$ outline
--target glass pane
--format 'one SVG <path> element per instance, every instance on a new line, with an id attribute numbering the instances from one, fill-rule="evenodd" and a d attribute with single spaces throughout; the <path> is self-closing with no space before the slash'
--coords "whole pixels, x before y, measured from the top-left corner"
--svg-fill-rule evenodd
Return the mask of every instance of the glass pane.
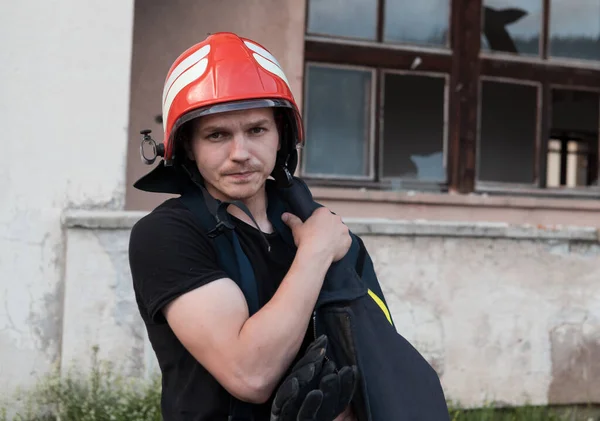
<path id="1" fill-rule="evenodd" d="M 408 2 L 404 0 L 387 0 L 385 6 L 384 41 L 411 43 L 416 44 L 438 46 L 446 46 L 448 35 L 449 13 L 450 0 L 428 0 L 412 1 Z"/>
<path id="2" fill-rule="evenodd" d="M 480 120 L 480 131 L 478 169 L 478 179 L 488 181 L 521 183 L 530 184 L 534 182 L 535 147 L 537 129 L 537 87 L 533 86 L 498 82 L 484 81 L 482 85 L 482 106 Z"/>
<path id="3" fill-rule="evenodd" d="M 539 45 L 541 26 L 543 14 L 542 7 L 542 0 L 484 0 L 483 21 L 481 44 L 482 51 L 494 51 L 524 55 L 539 55 Z"/>
<path id="4" fill-rule="evenodd" d="M 421 76 L 390 74 L 386 74 L 384 92 L 384 120 L 382 153 L 383 157 L 383 177 L 388 178 L 394 177 L 433 181 L 446 181 L 446 175 L 444 165 L 444 92 L 445 80 L 441 78 Z"/>
<path id="5" fill-rule="evenodd" d="M 548 142 L 548 149 L 546 175 L 546 187 L 574 187 L 598 184 L 598 128 L 600 124 L 600 94 L 591 92 L 557 89 L 552 89 L 552 96 L 551 133 Z"/>
<path id="6" fill-rule="evenodd" d="M 309 0 L 308 15 L 308 25 L 307 32 L 315 34 L 331 35 L 335 36 L 375 40 L 377 36 L 377 0 Z"/>
<path id="7" fill-rule="evenodd" d="M 555 57 L 595 60 L 600 60 L 600 0 L 551 0 L 549 36 L 549 55 Z"/>
<path id="8" fill-rule="evenodd" d="M 316 175 L 347 176 L 369 176 L 369 144 L 371 121 L 371 85 L 372 73 L 368 71 L 311 65 L 307 69 L 307 87 L 305 120 L 307 140 L 303 156 L 305 173 Z"/>

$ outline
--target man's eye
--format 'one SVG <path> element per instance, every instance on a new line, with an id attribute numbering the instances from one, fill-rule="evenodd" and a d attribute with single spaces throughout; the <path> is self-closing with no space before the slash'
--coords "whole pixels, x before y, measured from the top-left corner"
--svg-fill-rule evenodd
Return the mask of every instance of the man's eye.
<path id="1" fill-rule="evenodd" d="M 221 132 L 214 132 L 207 136 L 208 139 L 214 140 L 218 140 L 222 137 L 223 133 Z"/>
<path id="2" fill-rule="evenodd" d="M 262 127 L 255 127 L 250 130 L 250 132 L 253 134 L 260 134 L 264 132 L 266 130 Z"/>

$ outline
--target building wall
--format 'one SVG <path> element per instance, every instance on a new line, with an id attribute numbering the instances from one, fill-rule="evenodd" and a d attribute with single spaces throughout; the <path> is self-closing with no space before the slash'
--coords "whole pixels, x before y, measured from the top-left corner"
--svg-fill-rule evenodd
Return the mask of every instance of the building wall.
<path id="1" fill-rule="evenodd" d="M 362 237 L 371 255 L 397 329 L 427 358 L 439 374 L 448 399 L 466 406 L 478 406 L 493 401 L 503 404 L 600 403 L 600 290 L 596 287 L 600 274 L 600 247 L 597 228 L 543 229 L 524 225 L 420 222 L 364 219 L 346 219 L 350 228 Z M 100 357 L 120 362 L 126 371 L 143 377 L 156 370 L 156 361 L 139 318 L 131 286 L 126 247 L 130 227 L 143 213 L 115 213 L 78 211 L 66 216 L 68 246 L 66 310 L 63 337 L 63 360 L 86 367 L 93 346 L 99 346 Z M 98 256 L 93 266 L 85 264 L 88 255 Z M 95 311 L 93 316 L 81 305 L 82 300 Z"/>
<path id="2" fill-rule="evenodd" d="M 64 283 L 65 233 L 61 224 L 61 215 L 65 208 L 122 209 L 124 202 L 129 92 L 133 15 L 133 0 L 112 0 L 100 2 L 65 0 L 42 2 L 27 0 L 20 2 L 5 2 L 0 13 L 0 45 L 2 93 L 0 97 L 0 121 L 3 131 L 3 161 L 0 170 L 0 397 L 17 387 L 30 385 L 37 376 L 59 361 L 62 349 L 62 334 Z"/>
<path id="3" fill-rule="evenodd" d="M 141 162 L 139 152 L 140 139 L 139 130 L 147 128 L 152 129 L 154 140 L 162 141 L 163 132 L 162 125 L 154 121 L 155 116 L 160 115 L 163 84 L 170 66 L 183 51 L 206 38 L 209 33 L 230 32 L 252 39 L 268 48 L 281 64 L 291 85 L 294 95 L 300 107 L 302 96 L 303 57 L 305 14 L 305 0 L 218 0 L 193 2 L 185 0 L 145 0 L 136 2 L 132 68 L 131 102 L 130 109 L 126 202 L 126 208 L 132 210 L 150 210 L 165 199 L 167 195 L 152 195 L 133 189 L 132 183 L 152 168 Z"/>
<path id="4" fill-rule="evenodd" d="M 142 163 L 139 156 L 140 129 L 152 128 L 154 138 L 160 142 L 162 135 L 162 125 L 153 120 L 161 113 L 160 100 L 165 77 L 171 64 L 182 51 L 203 39 L 209 33 L 220 31 L 232 31 L 260 42 L 273 52 L 282 65 L 291 83 L 296 100 L 301 107 L 303 96 L 304 42 L 306 1 L 278 0 L 247 0 L 243 2 L 235 0 L 192 2 L 181 0 L 166 2 L 158 0 L 136 1 L 133 55 L 126 193 L 126 209 L 131 210 L 150 210 L 168 197 L 167 195 L 151 195 L 135 190 L 131 184 L 152 168 Z M 330 188 L 315 188 L 315 196 L 338 213 L 350 217 L 382 217 L 394 219 L 413 219 L 505 222 L 523 224 L 600 226 L 598 215 L 600 204 L 589 200 L 549 199 L 519 196 L 505 197 L 490 197 L 486 195 L 469 195 L 428 194 L 407 191 L 385 192 Z"/>

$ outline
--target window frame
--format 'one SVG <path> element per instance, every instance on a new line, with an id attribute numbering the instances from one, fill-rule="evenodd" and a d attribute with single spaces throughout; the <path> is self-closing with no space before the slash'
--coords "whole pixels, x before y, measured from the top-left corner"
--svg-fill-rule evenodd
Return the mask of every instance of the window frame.
<path id="1" fill-rule="evenodd" d="M 312 65 L 329 68 L 366 71 L 371 73 L 370 93 L 369 100 L 370 106 L 368 119 L 369 121 L 369 137 L 367 146 L 368 152 L 367 157 L 368 174 L 359 176 L 311 173 L 306 171 L 306 157 L 303 155 L 300 161 L 300 168 L 303 178 L 312 179 L 332 180 L 371 181 L 375 180 L 375 170 L 373 162 L 375 155 L 375 142 L 377 121 L 376 118 L 376 80 L 377 74 L 376 70 L 365 66 L 326 63 L 305 61 L 304 74 L 308 75 L 308 68 Z M 306 107 L 309 101 L 309 88 L 308 83 L 304 83 L 303 89 L 304 93 L 303 103 Z M 303 113 L 304 117 L 304 125 L 308 124 L 308 117 L 307 113 Z"/>
<path id="2" fill-rule="evenodd" d="M 411 71 L 415 74 L 442 73 L 447 77 L 445 103 L 447 109 L 445 154 L 447 181 L 444 185 L 432 185 L 414 180 L 403 180 L 401 188 L 466 193 L 488 193 L 559 197 L 600 197 L 600 186 L 587 186 L 582 189 L 546 187 L 546 165 L 547 147 L 551 126 L 552 89 L 582 90 L 600 93 L 600 62 L 549 57 L 550 0 L 539 0 L 542 4 L 542 15 L 539 56 L 521 56 L 481 50 L 481 36 L 483 24 L 483 0 L 450 0 L 448 48 L 387 42 L 382 42 L 385 17 L 385 0 L 378 0 L 377 41 L 344 39 L 307 33 L 309 12 L 307 8 L 305 31 L 305 62 L 362 66 L 374 68 L 376 72 L 376 95 L 375 118 L 377 129 L 374 138 L 376 174 L 374 181 L 358 182 L 351 180 L 326 180 L 302 175 L 310 184 L 322 186 L 349 187 L 389 190 L 396 187 L 382 179 L 379 161 L 382 143 L 382 78 L 385 72 Z M 537 138 L 535 142 L 534 185 L 523 185 L 509 183 L 481 182 L 477 181 L 481 96 L 481 82 L 488 78 L 509 80 L 519 83 L 538 83 Z M 412 68 L 418 57 L 421 62 L 416 69 Z M 600 126 L 598 140 L 600 146 Z M 600 153 L 598 167 L 600 173 Z"/>

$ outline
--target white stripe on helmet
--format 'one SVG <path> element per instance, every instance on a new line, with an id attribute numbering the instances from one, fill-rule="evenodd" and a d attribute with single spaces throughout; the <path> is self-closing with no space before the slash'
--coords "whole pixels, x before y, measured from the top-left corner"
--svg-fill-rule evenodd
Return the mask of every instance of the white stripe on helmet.
<path id="1" fill-rule="evenodd" d="M 282 79 L 287 85 L 291 90 L 290 85 L 282 69 L 271 61 L 258 54 L 254 53 L 253 55 L 258 64 L 266 70 L 276 75 Z"/>
<path id="2" fill-rule="evenodd" d="M 211 48 L 210 45 L 206 45 L 199 49 L 188 57 L 181 61 L 175 68 L 169 76 L 165 83 L 163 92 L 162 101 L 163 105 L 164 103 L 169 90 L 173 84 L 176 79 L 189 68 L 204 58 L 209 54 Z"/>
<path id="3" fill-rule="evenodd" d="M 163 128 L 165 131 L 169 112 L 173 101 L 179 92 L 188 85 L 202 76 L 206 70 L 208 65 L 208 58 L 203 58 L 183 73 L 175 80 L 168 91 L 163 108 Z"/>
<path id="4" fill-rule="evenodd" d="M 266 58 L 274 63 L 279 67 L 282 68 L 282 67 L 277 60 L 273 55 L 263 48 L 255 44 L 248 41 L 244 41 L 245 45 L 251 50 L 256 53 L 257 53 Z"/>

